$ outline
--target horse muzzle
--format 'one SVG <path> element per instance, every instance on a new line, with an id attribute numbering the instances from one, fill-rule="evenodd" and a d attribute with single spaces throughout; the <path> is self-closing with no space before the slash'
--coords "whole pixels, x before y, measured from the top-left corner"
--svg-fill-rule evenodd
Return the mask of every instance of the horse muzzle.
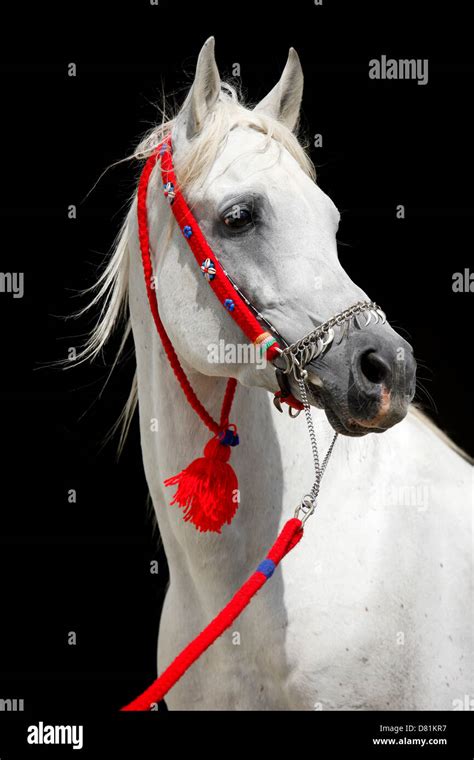
<path id="1" fill-rule="evenodd" d="M 404 419 L 415 393 L 416 377 L 416 364 L 411 346 L 387 325 L 379 329 L 375 327 L 354 335 L 341 350 L 336 349 L 322 362 L 315 361 L 307 367 L 307 385 L 317 404 L 325 409 L 329 421 L 337 431 L 347 435 L 357 436 L 373 432 L 382 432 Z"/>
<path id="2" fill-rule="evenodd" d="M 378 309 L 379 318 L 369 322 L 364 314 L 355 319 L 351 317 L 333 326 L 330 333 L 325 333 L 319 337 L 319 349 L 311 359 L 315 341 L 304 339 L 300 343 L 300 353 L 287 351 L 282 361 L 278 362 L 277 377 L 283 396 L 293 399 L 302 400 L 298 381 L 303 373 L 309 402 L 314 406 L 324 409 L 329 422 L 336 431 L 349 436 L 360 436 L 372 432 L 383 432 L 404 418 L 415 393 L 416 365 L 412 348 L 386 321 L 382 311 Z M 296 363 L 291 365 L 289 357 L 296 357 Z"/>

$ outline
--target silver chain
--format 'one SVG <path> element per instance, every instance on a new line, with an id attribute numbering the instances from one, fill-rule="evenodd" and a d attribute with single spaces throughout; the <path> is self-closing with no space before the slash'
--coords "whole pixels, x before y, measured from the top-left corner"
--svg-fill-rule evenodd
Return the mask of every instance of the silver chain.
<path id="1" fill-rule="evenodd" d="M 276 366 L 285 374 L 293 373 L 296 380 L 298 380 L 301 368 L 317 358 L 329 349 L 336 336 L 336 331 L 340 332 L 340 340 L 344 336 L 349 326 L 359 315 L 366 313 L 367 318 L 364 327 L 368 325 L 373 319 L 375 323 L 386 321 L 386 315 L 374 301 L 360 301 L 347 309 L 337 314 L 318 326 L 305 336 L 289 346 L 288 345 L 281 351 L 280 356 L 281 362 Z"/>
<path id="2" fill-rule="evenodd" d="M 295 511 L 295 517 L 299 516 L 300 512 L 303 514 L 302 521 L 303 525 L 307 519 L 315 510 L 317 506 L 317 497 L 319 492 L 322 479 L 339 433 L 335 432 L 331 442 L 321 465 L 320 463 L 319 454 L 315 429 L 310 406 L 307 395 L 304 379 L 306 373 L 304 369 L 298 380 L 303 407 L 311 445 L 314 466 L 315 478 L 313 485 L 309 493 L 305 495 Z"/>

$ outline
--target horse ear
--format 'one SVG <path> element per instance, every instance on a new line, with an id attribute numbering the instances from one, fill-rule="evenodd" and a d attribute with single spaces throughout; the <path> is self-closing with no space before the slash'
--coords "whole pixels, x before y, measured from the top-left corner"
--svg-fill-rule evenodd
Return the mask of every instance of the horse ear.
<path id="1" fill-rule="evenodd" d="M 177 119 L 188 140 L 200 132 L 207 117 L 212 110 L 219 96 L 221 83 L 218 69 L 215 60 L 214 52 L 215 42 L 214 37 L 209 37 L 204 44 L 199 55 L 193 84 L 179 113 Z"/>
<path id="2" fill-rule="evenodd" d="M 304 78 L 302 69 L 298 54 L 294 48 L 290 48 L 287 62 L 284 69 L 279 82 L 275 86 L 255 107 L 253 111 L 265 113 L 283 123 L 292 131 L 295 127 L 298 119 L 302 99 Z"/>

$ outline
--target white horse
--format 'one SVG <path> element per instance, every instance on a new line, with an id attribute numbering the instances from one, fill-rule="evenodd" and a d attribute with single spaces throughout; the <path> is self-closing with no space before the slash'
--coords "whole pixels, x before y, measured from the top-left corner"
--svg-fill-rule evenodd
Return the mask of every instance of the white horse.
<path id="1" fill-rule="evenodd" d="M 409 346 L 387 325 L 356 330 L 311 368 L 313 414 L 322 450 L 336 429 L 345 434 L 339 437 L 322 486 L 318 511 L 306 525 L 305 536 L 233 626 L 212 646 L 171 691 L 166 699 L 169 709 L 456 709 L 472 690 L 471 551 L 471 469 L 456 447 L 413 406 L 401 424 L 413 394 L 414 363 Z M 137 232 L 136 199 L 132 205 L 117 247 L 99 283 L 94 304 L 105 298 L 101 319 L 86 350 L 89 357 L 98 353 L 124 314 L 133 333 L 137 366 L 136 380 L 125 413 L 127 426 L 138 396 L 142 449 L 146 475 L 169 565 L 170 579 L 159 630 L 158 665 L 159 673 L 212 618 L 254 570 L 312 482 L 312 462 L 303 415 L 295 420 L 274 410 L 271 394 L 278 389 L 273 366 L 209 361 L 209 346 L 247 342 L 206 284 L 162 194 L 159 165 L 152 174 L 147 203 L 159 314 L 200 400 L 216 418 L 228 376 L 237 378 L 238 388 L 231 420 L 238 423 L 241 441 L 231 457 L 240 481 L 240 506 L 232 523 L 219 534 L 199 533 L 170 502 L 175 492 L 162 484 L 200 454 L 210 435 L 190 408 L 168 364 L 147 303 Z M 212 37 L 200 52 L 193 86 L 176 118 L 162 123 L 138 146 L 136 157 L 148 156 L 163 137 L 171 132 L 178 180 L 209 243 L 235 281 L 290 343 L 329 317 L 367 296 L 350 280 L 337 259 L 336 235 L 339 215 L 333 203 L 315 183 L 313 166 L 294 134 L 302 98 L 303 72 L 293 49 L 277 86 L 251 111 L 240 103 L 233 89 L 219 80 Z M 395 350 L 403 355 L 401 376 L 392 378 L 392 401 L 380 402 L 380 389 L 393 371 Z M 228 221 L 236 204 L 242 211 L 237 224 Z"/>

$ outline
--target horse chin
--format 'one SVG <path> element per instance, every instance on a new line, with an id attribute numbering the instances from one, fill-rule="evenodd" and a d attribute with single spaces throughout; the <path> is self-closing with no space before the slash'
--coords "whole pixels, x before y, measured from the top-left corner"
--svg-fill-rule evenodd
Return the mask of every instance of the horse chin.
<path id="1" fill-rule="evenodd" d="M 351 437 L 361 437 L 372 432 L 384 432 L 383 428 L 372 428 L 365 427 L 348 418 L 343 421 L 330 407 L 326 406 L 325 411 L 326 416 L 329 423 L 334 430 L 337 433 Z"/>
<path id="2" fill-rule="evenodd" d="M 408 410 L 408 403 L 399 403 L 395 402 L 392 409 L 387 413 L 382 413 L 377 417 L 366 420 L 360 420 L 354 419 L 344 407 L 342 413 L 339 408 L 329 402 L 324 405 L 324 409 L 328 421 L 335 431 L 341 434 L 351 437 L 359 437 L 364 436 L 370 433 L 383 433 L 404 419 Z"/>
<path id="3" fill-rule="evenodd" d="M 383 432 L 388 428 L 359 424 L 357 421 L 350 417 L 348 413 L 339 409 L 330 397 L 326 394 L 318 387 L 310 383 L 308 390 L 308 398 L 310 405 L 316 407 L 325 411 L 326 417 L 329 423 L 336 433 L 352 437 L 362 437 L 372 432 L 379 433 Z"/>

